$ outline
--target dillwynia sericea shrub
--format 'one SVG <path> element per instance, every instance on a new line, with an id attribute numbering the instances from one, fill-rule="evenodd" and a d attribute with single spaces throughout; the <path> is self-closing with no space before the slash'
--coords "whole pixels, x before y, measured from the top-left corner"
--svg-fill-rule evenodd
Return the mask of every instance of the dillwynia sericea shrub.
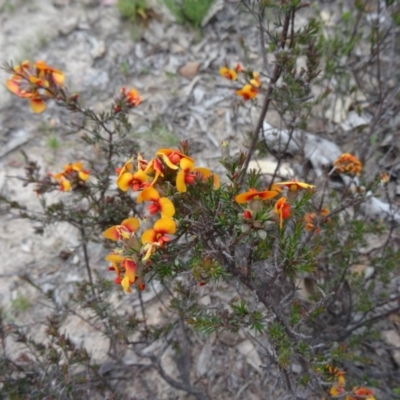
<path id="1" fill-rule="evenodd" d="M 372 387 L 381 385 L 375 380 L 369 380 L 368 372 L 358 372 L 354 365 L 368 366 L 372 362 L 363 352 L 364 346 L 374 340 L 377 334 L 374 324 L 397 310 L 390 295 L 390 279 L 396 270 L 399 253 L 388 246 L 371 260 L 379 271 L 375 281 L 365 281 L 364 276 L 351 270 L 360 260 L 358 249 L 365 245 L 365 234 L 383 232 L 384 226 L 379 222 L 370 222 L 345 210 L 363 203 L 368 192 L 384 190 L 389 177 L 383 174 L 368 181 L 363 176 L 363 165 L 355 155 L 344 153 L 336 161 L 325 179 L 340 174 L 348 177 L 346 188 L 340 196 L 331 191 L 326 183 L 319 185 L 294 179 L 280 182 L 275 178 L 268 182 L 255 170 L 246 170 L 256 142 L 254 137 L 248 153 L 231 154 L 228 142 L 221 143 L 221 163 L 226 172 L 223 177 L 198 164 L 191 152 L 190 143 L 183 141 L 178 148 L 161 148 L 152 154 L 141 153 L 129 135 L 131 127 L 127 116 L 131 109 L 142 106 L 140 93 L 134 89 L 121 89 L 108 109 L 98 114 L 82 105 L 79 94 L 71 94 L 64 82 L 64 73 L 40 61 L 26 61 L 16 66 L 5 65 L 10 77 L 5 84 L 12 93 L 28 101 L 33 113 L 44 113 L 50 99 L 75 116 L 73 129 L 86 147 L 96 148 L 97 159 L 73 160 L 61 170 L 43 174 L 38 164 L 26 157 L 24 184 L 33 188 L 43 209 L 43 214 L 34 213 L 11 199 L 0 199 L 12 210 L 17 210 L 19 217 L 31 219 L 39 235 L 47 225 L 65 221 L 76 228 L 81 238 L 87 276 L 78 286 L 70 301 L 90 310 L 110 342 L 111 354 L 118 343 L 139 352 L 137 345 L 161 338 L 174 347 L 180 345 L 169 340 L 171 332 L 196 330 L 206 334 L 227 330 L 237 334 L 243 330 L 257 343 L 267 340 L 270 345 L 262 347 L 262 357 L 265 369 L 273 367 L 278 371 L 278 382 L 287 392 L 287 398 L 337 398 L 349 400 L 376 399 Z M 102 391 L 117 391 L 91 362 L 88 353 L 76 347 L 60 330 L 60 318 L 55 313 L 48 321 L 49 344 L 39 344 L 30 339 L 17 327 L 3 328 L 3 338 L 13 334 L 37 356 L 22 360 L 4 359 L 6 369 L 0 380 L 9 394 L 25 395 L 39 381 L 47 394 L 61 387 L 69 393 L 82 393 L 82 382 L 102 381 Z M 219 80 L 228 79 L 242 105 L 253 104 L 264 96 L 264 119 L 275 84 L 280 77 L 298 94 L 303 88 L 299 86 L 291 52 L 276 52 L 277 63 L 271 80 L 265 80 L 261 73 L 243 68 L 242 64 L 221 66 Z M 155 327 L 147 326 L 145 321 L 119 313 L 112 308 L 109 297 L 115 291 L 140 298 L 153 280 L 160 281 L 170 296 L 169 310 L 171 323 Z M 221 280 L 241 287 L 246 294 L 228 303 L 209 308 L 199 301 L 199 291 L 208 286 L 218 290 Z M 146 356 L 167 383 L 200 399 L 210 398 L 205 387 L 194 383 L 177 360 L 181 380 L 168 376 L 155 355 Z M 94 275 L 90 262 L 89 242 L 102 243 L 108 250 L 103 266 L 111 271 L 108 280 Z M 300 77 L 309 84 L 319 75 L 316 43 L 310 40 L 305 48 L 309 70 Z M 282 36 L 276 36 L 276 46 L 283 49 L 287 44 L 296 6 L 287 6 Z M 300 35 L 318 32 L 314 22 L 289 43 L 294 48 L 303 44 Z M 45 196 L 52 191 L 61 191 L 60 201 L 48 204 Z M 308 298 L 299 296 L 299 281 L 308 287 Z M 74 368 L 74 364 L 86 366 L 85 378 Z M 57 313 L 71 311 L 58 306 Z M 139 334 L 140 339 L 130 340 L 133 334 Z M 288 99 L 287 110 L 291 111 L 293 106 Z M 279 101 L 284 89 L 275 95 Z M 52 379 L 40 380 L 47 374 Z"/>

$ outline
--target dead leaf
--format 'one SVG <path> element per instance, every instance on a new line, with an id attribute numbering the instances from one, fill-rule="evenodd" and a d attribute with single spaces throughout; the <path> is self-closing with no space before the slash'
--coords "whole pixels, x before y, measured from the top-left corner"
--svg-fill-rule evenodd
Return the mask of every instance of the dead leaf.
<path id="1" fill-rule="evenodd" d="M 196 61 L 188 61 L 184 66 L 179 69 L 179 74 L 184 77 L 188 79 L 191 79 L 195 77 L 197 73 L 200 66 L 200 62 Z"/>

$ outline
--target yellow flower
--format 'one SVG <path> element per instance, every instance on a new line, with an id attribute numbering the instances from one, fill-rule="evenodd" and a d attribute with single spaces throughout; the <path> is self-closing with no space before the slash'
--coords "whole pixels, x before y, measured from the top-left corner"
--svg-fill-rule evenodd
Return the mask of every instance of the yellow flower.
<path id="1" fill-rule="evenodd" d="M 141 240 L 145 254 L 143 261 L 145 261 L 149 259 L 151 255 L 155 252 L 158 247 L 162 247 L 165 243 L 171 240 L 166 234 L 174 234 L 176 231 L 176 224 L 174 220 L 170 218 L 161 218 L 154 223 L 153 229 L 146 230 L 141 236 Z"/>
<path id="2" fill-rule="evenodd" d="M 144 188 L 143 191 L 138 195 L 137 202 L 140 203 L 144 201 L 150 201 L 151 203 L 147 208 L 152 216 L 153 215 L 160 212 L 162 218 L 168 218 L 172 217 L 175 213 L 175 208 L 172 202 L 167 198 L 161 197 L 157 190 L 152 187 Z"/>
<path id="3" fill-rule="evenodd" d="M 75 163 L 64 165 L 64 171 L 56 174 L 50 174 L 53 178 L 59 181 L 60 186 L 60 190 L 67 191 L 71 190 L 73 185 L 80 185 L 84 182 L 89 178 L 89 171 L 83 169 L 83 164 L 80 162 L 75 162 Z"/>
<path id="4" fill-rule="evenodd" d="M 134 173 L 128 172 L 121 172 L 117 180 L 117 186 L 123 191 L 127 191 L 130 187 L 134 191 L 140 190 L 150 185 L 151 177 L 147 175 L 144 171 L 140 170 Z"/>
<path id="5" fill-rule="evenodd" d="M 258 89 L 252 85 L 250 84 L 245 84 L 242 88 L 242 89 L 236 91 L 236 93 L 237 95 L 242 97 L 244 101 L 248 101 L 249 99 L 253 99 L 257 96 L 258 92 Z"/>
<path id="6" fill-rule="evenodd" d="M 133 234 L 138 230 L 140 224 L 138 218 L 129 218 L 122 221 L 120 225 L 113 226 L 107 229 L 103 234 L 104 237 L 114 241 L 126 239 L 130 239 Z"/>
<path id="7" fill-rule="evenodd" d="M 170 218 L 161 218 L 154 223 L 153 229 L 146 230 L 141 237 L 142 244 L 149 243 L 157 243 L 161 246 L 166 242 L 170 241 L 171 239 L 164 235 L 169 234 L 174 234 L 176 231 L 176 224 L 174 220 Z"/>
<path id="8" fill-rule="evenodd" d="M 135 282 L 137 278 L 136 273 L 136 265 L 135 261 L 131 258 L 126 257 L 116 253 L 110 253 L 105 259 L 111 263 L 110 270 L 114 270 L 118 276 L 115 278 L 115 282 L 122 285 L 123 289 L 127 292 L 131 292 L 130 286 Z"/>
<path id="9" fill-rule="evenodd" d="M 237 73 L 235 70 L 227 68 L 228 67 L 221 67 L 219 71 L 222 76 L 230 80 L 237 80 Z"/>
<path id="10" fill-rule="evenodd" d="M 180 169 L 177 175 L 176 180 L 176 187 L 178 191 L 182 193 L 187 191 L 187 184 L 193 184 L 198 176 L 205 182 L 209 177 L 213 177 L 213 185 L 216 190 L 220 186 L 219 177 L 215 174 L 212 173 L 209 169 L 200 167 L 196 168 L 195 169 L 193 160 L 185 158 L 180 159 Z"/>

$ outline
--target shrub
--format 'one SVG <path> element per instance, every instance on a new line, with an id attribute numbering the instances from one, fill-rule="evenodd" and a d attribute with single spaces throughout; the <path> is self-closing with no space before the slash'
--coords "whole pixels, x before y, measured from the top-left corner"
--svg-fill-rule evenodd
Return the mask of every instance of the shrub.
<path id="1" fill-rule="evenodd" d="M 20 327 L 3 323 L 0 331 L 5 354 L 7 338 L 23 344 L 25 349 L 17 358 L 7 355 L 1 363 L 3 389 L 8 396 L 46 395 L 81 396 L 88 386 L 100 393 L 117 395 L 120 388 L 103 374 L 85 349 L 79 349 L 61 332 L 62 320 L 71 312 L 98 328 L 109 339 L 109 353 L 116 360 L 122 360 L 117 348 L 131 349 L 140 359 L 145 359 L 169 385 L 201 399 L 211 398 L 205 387 L 190 376 L 191 338 L 195 330 L 208 335 L 228 331 L 236 335 L 243 333 L 262 349 L 262 369 L 274 368 L 278 375 L 277 383 L 285 390 L 285 398 L 319 398 L 374 399 L 373 386 L 393 394 L 399 379 L 391 374 L 384 378 L 371 368 L 374 355 L 367 352 L 379 339 L 379 323 L 399 311 L 397 289 L 392 280 L 397 276 L 399 251 L 391 228 L 362 214 L 361 207 L 374 195 L 385 191 L 388 177 L 366 175 L 361 157 L 345 152 L 312 182 L 295 180 L 279 181 L 275 177 L 297 129 L 305 127 L 312 112 L 326 97 L 312 95 L 312 88 L 332 73 L 344 57 L 352 52 L 343 44 L 327 45 L 321 31 L 321 22 L 312 17 L 300 29 L 295 26 L 296 16 L 308 3 L 283 1 L 241 2 L 244 8 L 257 17 L 263 34 L 268 31 L 269 49 L 274 52 L 275 62 L 262 73 L 238 64 L 228 63 L 220 68 L 221 79 L 227 79 L 242 106 L 260 106 L 258 121 L 254 127 L 247 152 L 231 153 L 228 142 L 221 143 L 221 163 L 226 172 L 223 177 L 197 164 L 189 143 L 183 140 L 178 148 L 160 148 L 153 154 L 141 154 L 128 134 L 132 128 L 127 117 L 132 108 L 141 107 L 141 95 L 134 89 L 121 89 L 109 108 L 98 114 L 83 106 L 79 95 L 70 93 L 64 82 L 64 73 L 40 61 L 4 66 L 11 76 L 7 83 L 8 90 L 28 101 L 33 112 L 44 112 L 50 99 L 81 118 L 82 122 L 77 128 L 85 132 L 80 138 L 86 146 L 96 148 L 102 156 L 72 161 L 62 170 L 43 175 L 39 166 L 26 155 L 26 176 L 21 178 L 25 185 L 33 185 L 44 212 L 40 215 L 8 198 L 1 198 L 9 211 L 17 211 L 19 217 L 32 219 L 39 234 L 50 224 L 66 222 L 79 231 L 87 278 L 80 281 L 67 303 L 60 305 L 51 291 L 43 293 L 55 308 L 47 323 L 48 343 L 38 343 Z M 259 172 L 247 168 L 259 142 L 267 110 L 273 107 L 279 112 L 289 136 L 280 151 L 267 150 L 277 158 L 277 168 L 268 183 Z M 149 326 L 142 295 L 153 282 L 160 282 L 167 294 L 168 302 L 161 322 Z M 107 249 L 110 280 L 95 276 L 91 267 L 89 243 L 102 243 Z M 374 269 L 373 280 L 353 267 L 365 264 L 365 249 L 371 234 L 380 235 L 387 234 L 385 244 L 367 254 L 369 263 Z M 167 348 L 171 349 L 177 372 L 174 376 L 167 373 L 161 359 Z M 227 284 L 237 288 L 237 295 L 228 300 L 217 296 Z M 329 181 L 334 175 L 346 183 L 339 193 L 328 186 Z M 267 12 L 275 16 L 276 26 L 269 32 L 262 23 Z M 131 309 L 131 298 L 140 299 L 141 318 Z M 215 296 L 211 305 L 200 300 L 204 289 Z M 121 305 L 112 301 L 112 294 L 128 292 Z M 61 191 L 60 201 L 48 204 L 48 194 Z M 342 57 L 333 60 L 321 58 L 332 49 Z M 296 61 L 304 57 L 306 67 L 297 68 Z M 24 279 L 41 290 L 25 273 Z M 267 49 L 263 41 L 262 56 Z M 109 284 L 113 276 L 116 286 Z"/>

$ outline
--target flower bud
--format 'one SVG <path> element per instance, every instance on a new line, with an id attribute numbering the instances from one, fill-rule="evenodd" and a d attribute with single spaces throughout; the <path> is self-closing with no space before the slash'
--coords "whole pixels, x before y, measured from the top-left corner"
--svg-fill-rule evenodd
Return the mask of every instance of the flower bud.
<path id="1" fill-rule="evenodd" d="M 243 213 L 243 218 L 246 219 L 252 219 L 253 217 L 251 210 L 247 210 L 247 208 Z"/>
<path id="2" fill-rule="evenodd" d="M 221 155 L 223 159 L 228 159 L 230 156 L 230 150 L 228 142 L 224 141 L 223 140 L 220 146 Z"/>

